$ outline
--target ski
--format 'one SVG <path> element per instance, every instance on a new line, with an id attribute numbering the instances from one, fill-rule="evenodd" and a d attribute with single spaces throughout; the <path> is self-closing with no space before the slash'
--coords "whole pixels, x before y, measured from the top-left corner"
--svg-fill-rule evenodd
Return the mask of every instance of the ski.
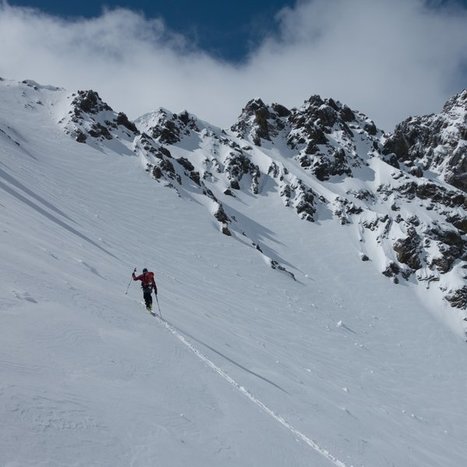
<path id="1" fill-rule="evenodd" d="M 145 307 L 147 312 L 153 316 L 156 316 L 155 312 L 152 309 L 152 308 Z"/>
<path id="2" fill-rule="evenodd" d="M 157 316 L 155 312 L 150 308 L 146 307 L 146 304 L 142 301 L 138 302 L 141 304 L 148 313 L 155 317 L 156 316 Z"/>

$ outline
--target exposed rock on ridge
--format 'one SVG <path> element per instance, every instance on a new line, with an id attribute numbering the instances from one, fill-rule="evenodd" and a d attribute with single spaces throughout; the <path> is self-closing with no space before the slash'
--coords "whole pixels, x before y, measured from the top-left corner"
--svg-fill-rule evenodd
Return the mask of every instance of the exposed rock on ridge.
<path id="1" fill-rule="evenodd" d="M 466 192 L 467 188 L 467 89 L 447 101 L 441 113 L 419 117 L 411 117 L 396 126 L 394 133 L 389 136 L 384 143 L 383 153 L 389 156 L 394 155 L 393 161 L 397 165 L 401 164 L 410 172 L 421 177 L 424 172 L 429 170 L 442 175 L 445 181 Z"/>
<path id="2" fill-rule="evenodd" d="M 454 186 L 450 188 L 435 176 L 425 177 L 426 170 L 440 173 L 446 181 L 465 163 L 465 130 L 464 93 L 448 101 L 441 116 L 411 118 L 397 127 L 394 135 L 387 136 L 365 115 L 331 99 L 312 96 L 299 108 L 290 110 L 279 104 L 266 105 L 260 98 L 248 102 L 230 131 L 217 128 L 186 112 L 175 114 L 164 109 L 141 117 L 133 124 L 122 114 L 115 114 L 92 90 L 74 96 L 66 127 L 78 140 L 105 145 L 117 140 L 128 145 L 154 179 L 176 190 L 180 197 L 195 197 L 205 205 L 225 235 L 248 240 L 253 248 L 266 258 L 266 263 L 279 271 L 284 270 L 277 257 L 264 255 L 260 240 L 236 217 L 233 203 L 245 194 L 257 197 L 268 195 L 279 196 L 284 206 L 294 210 L 299 217 L 312 223 L 333 219 L 341 225 L 353 225 L 358 229 L 361 248 L 360 258 L 365 258 L 396 283 L 407 280 L 424 285 L 431 290 L 436 287 L 451 306 L 466 310 L 467 306 L 465 287 L 459 285 L 466 276 L 467 263 L 466 214 L 467 204 L 465 194 Z M 374 251 L 382 252 L 377 258 L 371 256 Z"/>
<path id="3" fill-rule="evenodd" d="M 85 91 L 78 91 L 69 97 L 70 103 L 70 108 L 67 115 L 59 122 L 65 126 L 65 131 L 73 136 L 78 142 L 82 143 L 87 142 L 88 138 L 97 143 L 100 141 L 118 139 L 131 140 L 136 137 L 139 133 L 134 123 L 130 122 L 126 115 L 122 112 L 116 113 L 109 105 L 102 101 L 97 92 L 90 90 Z"/>

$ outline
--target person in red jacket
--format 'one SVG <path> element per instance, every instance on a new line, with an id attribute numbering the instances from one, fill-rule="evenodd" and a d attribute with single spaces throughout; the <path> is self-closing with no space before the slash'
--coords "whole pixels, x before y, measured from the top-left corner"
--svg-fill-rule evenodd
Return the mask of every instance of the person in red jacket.
<path id="1" fill-rule="evenodd" d="M 143 272 L 140 276 L 136 276 L 136 267 L 132 273 L 132 277 L 134 281 L 141 281 L 141 285 L 143 290 L 143 295 L 147 310 L 152 312 L 152 298 L 151 293 L 153 289 L 155 294 L 157 297 L 157 288 L 156 283 L 154 277 L 154 273 L 149 271 L 144 267 Z"/>

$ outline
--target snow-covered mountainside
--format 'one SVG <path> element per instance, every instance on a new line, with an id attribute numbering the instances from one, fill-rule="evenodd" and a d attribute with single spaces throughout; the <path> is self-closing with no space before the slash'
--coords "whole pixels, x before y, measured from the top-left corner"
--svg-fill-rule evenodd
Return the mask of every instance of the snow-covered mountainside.
<path id="1" fill-rule="evenodd" d="M 122 134 L 135 139 L 133 149 L 142 159 L 147 170 L 157 180 L 165 180 L 180 193 L 196 193 L 206 196 L 202 201 L 218 221 L 223 234 L 243 237 L 262 253 L 273 268 L 286 269 L 275 256 L 263 252 L 260 240 L 237 215 L 233 200 L 241 190 L 259 198 L 269 193 L 280 198 L 282 205 L 291 208 L 305 221 L 320 222 L 330 218 L 343 225 L 349 224 L 360 244 L 359 255 L 363 261 L 371 260 L 376 269 L 396 282 L 411 281 L 431 291 L 429 300 L 435 300 L 438 307 L 445 298 L 455 309 L 467 309 L 467 287 L 465 283 L 467 272 L 466 213 L 467 203 L 465 193 L 437 179 L 432 171 L 425 177 L 422 171 L 392 163 L 401 155 L 389 151 L 397 146 L 390 143 L 406 137 L 400 136 L 405 123 L 398 127 L 394 135 L 386 137 L 367 116 L 333 100 L 312 96 L 301 108 L 290 110 L 279 104 L 268 106 L 258 99 L 249 102 L 229 132 L 216 128 L 185 112 L 178 115 L 163 109 L 140 118 L 135 122 L 141 133 L 136 136 L 136 128 L 129 124 L 124 114 L 110 115 L 111 109 L 90 90 L 73 100 L 72 133 L 79 142 L 91 137 L 94 144 L 115 148 L 108 141 L 122 141 Z M 460 180 L 466 162 L 464 137 L 467 130 L 465 92 L 447 103 L 442 115 L 432 119 L 441 136 L 437 137 L 434 129 L 428 130 L 430 141 L 446 141 L 436 149 L 438 165 L 442 154 L 446 156 L 445 167 L 449 167 L 452 179 Z M 427 154 L 425 160 L 431 160 L 432 150 L 422 151 L 423 142 L 418 142 L 419 150 L 413 154 Z M 91 95 L 93 104 L 88 106 Z"/>
<path id="2" fill-rule="evenodd" d="M 272 466 L 462 466 L 467 458 L 466 342 L 466 201 L 460 172 L 465 171 L 465 92 L 449 101 L 440 115 L 405 121 L 392 135 L 384 134 L 367 116 L 333 100 L 312 96 L 297 110 L 252 99 L 229 130 L 217 128 L 189 113 L 161 109 L 131 122 L 123 112 L 116 112 L 93 91 L 74 92 L 35 83 L 0 80 L 0 466 L 9 466 Z M 155 270 L 163 319 L 155 319 L 140 305 L 141 291 L 129 279 L 134 265 Z M 430 126 L 430 141 L 415 138 L 415 126 Z M 408 144 L 402 153 L 400 140 Z"/>

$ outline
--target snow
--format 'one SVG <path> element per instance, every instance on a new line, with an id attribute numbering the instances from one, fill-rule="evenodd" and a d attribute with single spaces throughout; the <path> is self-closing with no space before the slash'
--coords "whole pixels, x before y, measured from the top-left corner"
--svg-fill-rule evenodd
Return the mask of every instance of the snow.
<path id="1" fill-rule="evenodd" d="M 361 247 L 351 225 L 337 229 L 331 221 L 308 223 L 280 205 L 281 199 L 239 192 L 228 204 L 269 258 L 279 260 L 296 278 L 272 269 L 246 238 L 222 235 L 208 210 L 194 195 L 191 199 L 149 178 L 135 155 L 107 152 L 73 141 L 58 124 L 67 92 L 47 86 L 37 91 L 27 85 L 2 82 L 0 86 L 0 401 L 0 465 L 10 467 L 41 466 L 260 466 L 462 466 L 467 458 L 467 403 L 466 345 L 437 315 L 427 312 L 430 306 L 410 282 L 396 286 L 360 258 Z M 124 294 L 134 266 L 155 271 L 163 320 L 151 317 L 140 303 L 142 293 L 134 282 Z M 42 104 L 36 104 L 38 91 Z"/>

